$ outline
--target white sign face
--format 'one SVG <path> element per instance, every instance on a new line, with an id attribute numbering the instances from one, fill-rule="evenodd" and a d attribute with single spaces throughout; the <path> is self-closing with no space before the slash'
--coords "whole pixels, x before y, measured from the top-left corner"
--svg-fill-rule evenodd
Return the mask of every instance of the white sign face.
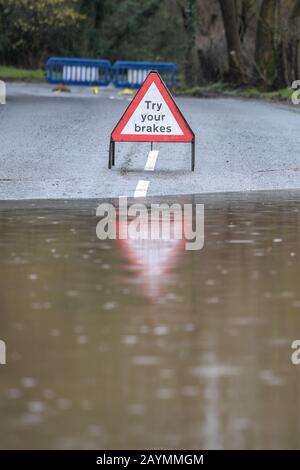
<path id="1" fill-rule="evenodd" d="M 147 134 L 156 135 L 182 136 L 183 132 L 176 120 L 174 116 L 155 83 L 153 82 L 140 102 L 122 131 L 121 130 L 121 135 L 143 135 Z"/>

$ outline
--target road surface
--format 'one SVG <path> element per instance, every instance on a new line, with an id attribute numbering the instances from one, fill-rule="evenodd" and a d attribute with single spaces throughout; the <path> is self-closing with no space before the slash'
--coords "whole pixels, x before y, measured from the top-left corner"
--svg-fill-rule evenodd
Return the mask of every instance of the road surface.
<path id="1" fill-rule="evenodd" d="M 190 170 L 190 144 L 155 144 L 153 148 L 159 152 L 149 159 L 150 143 L 117 143 L 116 167 L 112 170 L 107 169 L 108 149 L 110 133 L 132 98 L 125 96 L 119 96 L 117 91 L 110 88 L 101 90 L 99 95 L 93 95 L 90 88 L 72 88 L 71 93 L 54 94 L 48 84 L 34 84 L 8 83 L 7 88 L 7 104 L 0 107 L 0 199 L 11 200 L 49 198 L 92 198 L 143 195 L 153 196 L 182 194 L 300 188 L 300 136 L 299 131 L 300 115 L 297 107 L 231 98 L 208 99 L 178 98 L 177 102 L 196 135 L 196 169 L 193 174 Z"/>

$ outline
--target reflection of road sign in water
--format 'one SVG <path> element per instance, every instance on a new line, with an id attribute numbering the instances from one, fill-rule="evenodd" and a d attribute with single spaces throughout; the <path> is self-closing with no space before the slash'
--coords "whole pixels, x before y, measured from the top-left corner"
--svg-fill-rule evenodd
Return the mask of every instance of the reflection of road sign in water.
<path id="1" fill-rule="evenodd" d="M 6 104 L 6 86 L 4 82 L 0 80 L 0 104 Z"/>
<path id="2" fill-rule="evenodd" d="M 170 281 L 169 276 L 169 272 L 176 262 L 176 260 L 183 250 L 185 241 L 182 235 L 184 231 L 183 224 L 187 224 L 187 220 L 183 222 L 175 217 L 174 219 L 170 221 L 171 228 L 169 237 L 164 236 L 161 232 L 162 228 L 162 221 L 156 221 L 148 227 L 148 217 L 144 221 L 140 220 L 139 234 L 129 233 L 126 239 L 117 239 L 128 258 L 131 266 L 135 267 L 138 278 L 134 282 L 139 282 L 145 295 L 150 298 L 156 300 L 160 297 L 162 288 Z M 128 220 L 124 221 L 121 217 L 118 221 L 118 233 L 122 232 L 127 229 Z M 176 232 L 182 236 L 180 237 L 173 236 Z M 142 233 L 146 234 L 145 239 L 141 235 Z"/>
<path id="3" fill-rule="evenodd" d="M 139 90 L 116 126 L 111 135 L 109 169 L 114 163 L 114 151 L 115 141 L 123 142 L 127 141 L 140 142 L 183 142 L 192 144 L 192 169 L 194 169 L 194 149 L 195 137 L 193 132 L 180 111 L 166 86 L 157 72 L 150 72 Z"/>

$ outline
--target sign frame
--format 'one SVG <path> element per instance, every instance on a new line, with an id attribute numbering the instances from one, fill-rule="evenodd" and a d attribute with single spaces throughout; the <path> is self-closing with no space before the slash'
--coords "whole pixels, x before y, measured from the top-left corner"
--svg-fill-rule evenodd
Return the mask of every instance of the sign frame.
<path id="1" fill-rule="evenodd" d="M 195 167 L 195 135 L 190 126 L 177 105 L 168 88 L 157 71 L 150 71 L 146 78 L 133 99 L 129 104 L 111 133 L 110 138 L 109 150 L 108 167 L 110 170 L 115 164 L 116 142 L 147 142 L 151 143 L 151 149 L 154 142 L 167 143 L 191 143 L 191 171 L 194 171 Z M 145 95 L 152 83 L 158 84 L 158 89 L 178 124 L 177 115 L 185 127 L 183 136 L 179 136 L 165 135 L 167 136 L 149 134 L 149 138 L 146 133 L 142 135 L 136 134 L 131 134 L 129 139 L 128 137 L 121 138 L 119 128 L 126 125 Z M 137 105 L 133 109 L 126 123 L 123 123 L 125 117 L 130 109 L 133 105 L 133 101 L 137 101 Z M 143 88 L 146 81 L 150 81 L 148 89 L 145 92 Z M 186 134 L 190 134 L 189 138 Z"/>

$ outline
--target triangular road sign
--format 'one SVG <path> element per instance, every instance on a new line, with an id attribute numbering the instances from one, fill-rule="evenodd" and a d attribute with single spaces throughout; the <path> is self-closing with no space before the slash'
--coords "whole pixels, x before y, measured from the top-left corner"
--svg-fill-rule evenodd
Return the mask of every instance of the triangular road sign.
<path id="1" fill-rule="evenodd" d="M 111 134 L 112 141 L 157 142 L 194 142 L 194 134 L 175 102 L 166 86 L 158 73 L 152 70 L 148 75 L 141 87 L 127 108 L 125 112 Z"/>

